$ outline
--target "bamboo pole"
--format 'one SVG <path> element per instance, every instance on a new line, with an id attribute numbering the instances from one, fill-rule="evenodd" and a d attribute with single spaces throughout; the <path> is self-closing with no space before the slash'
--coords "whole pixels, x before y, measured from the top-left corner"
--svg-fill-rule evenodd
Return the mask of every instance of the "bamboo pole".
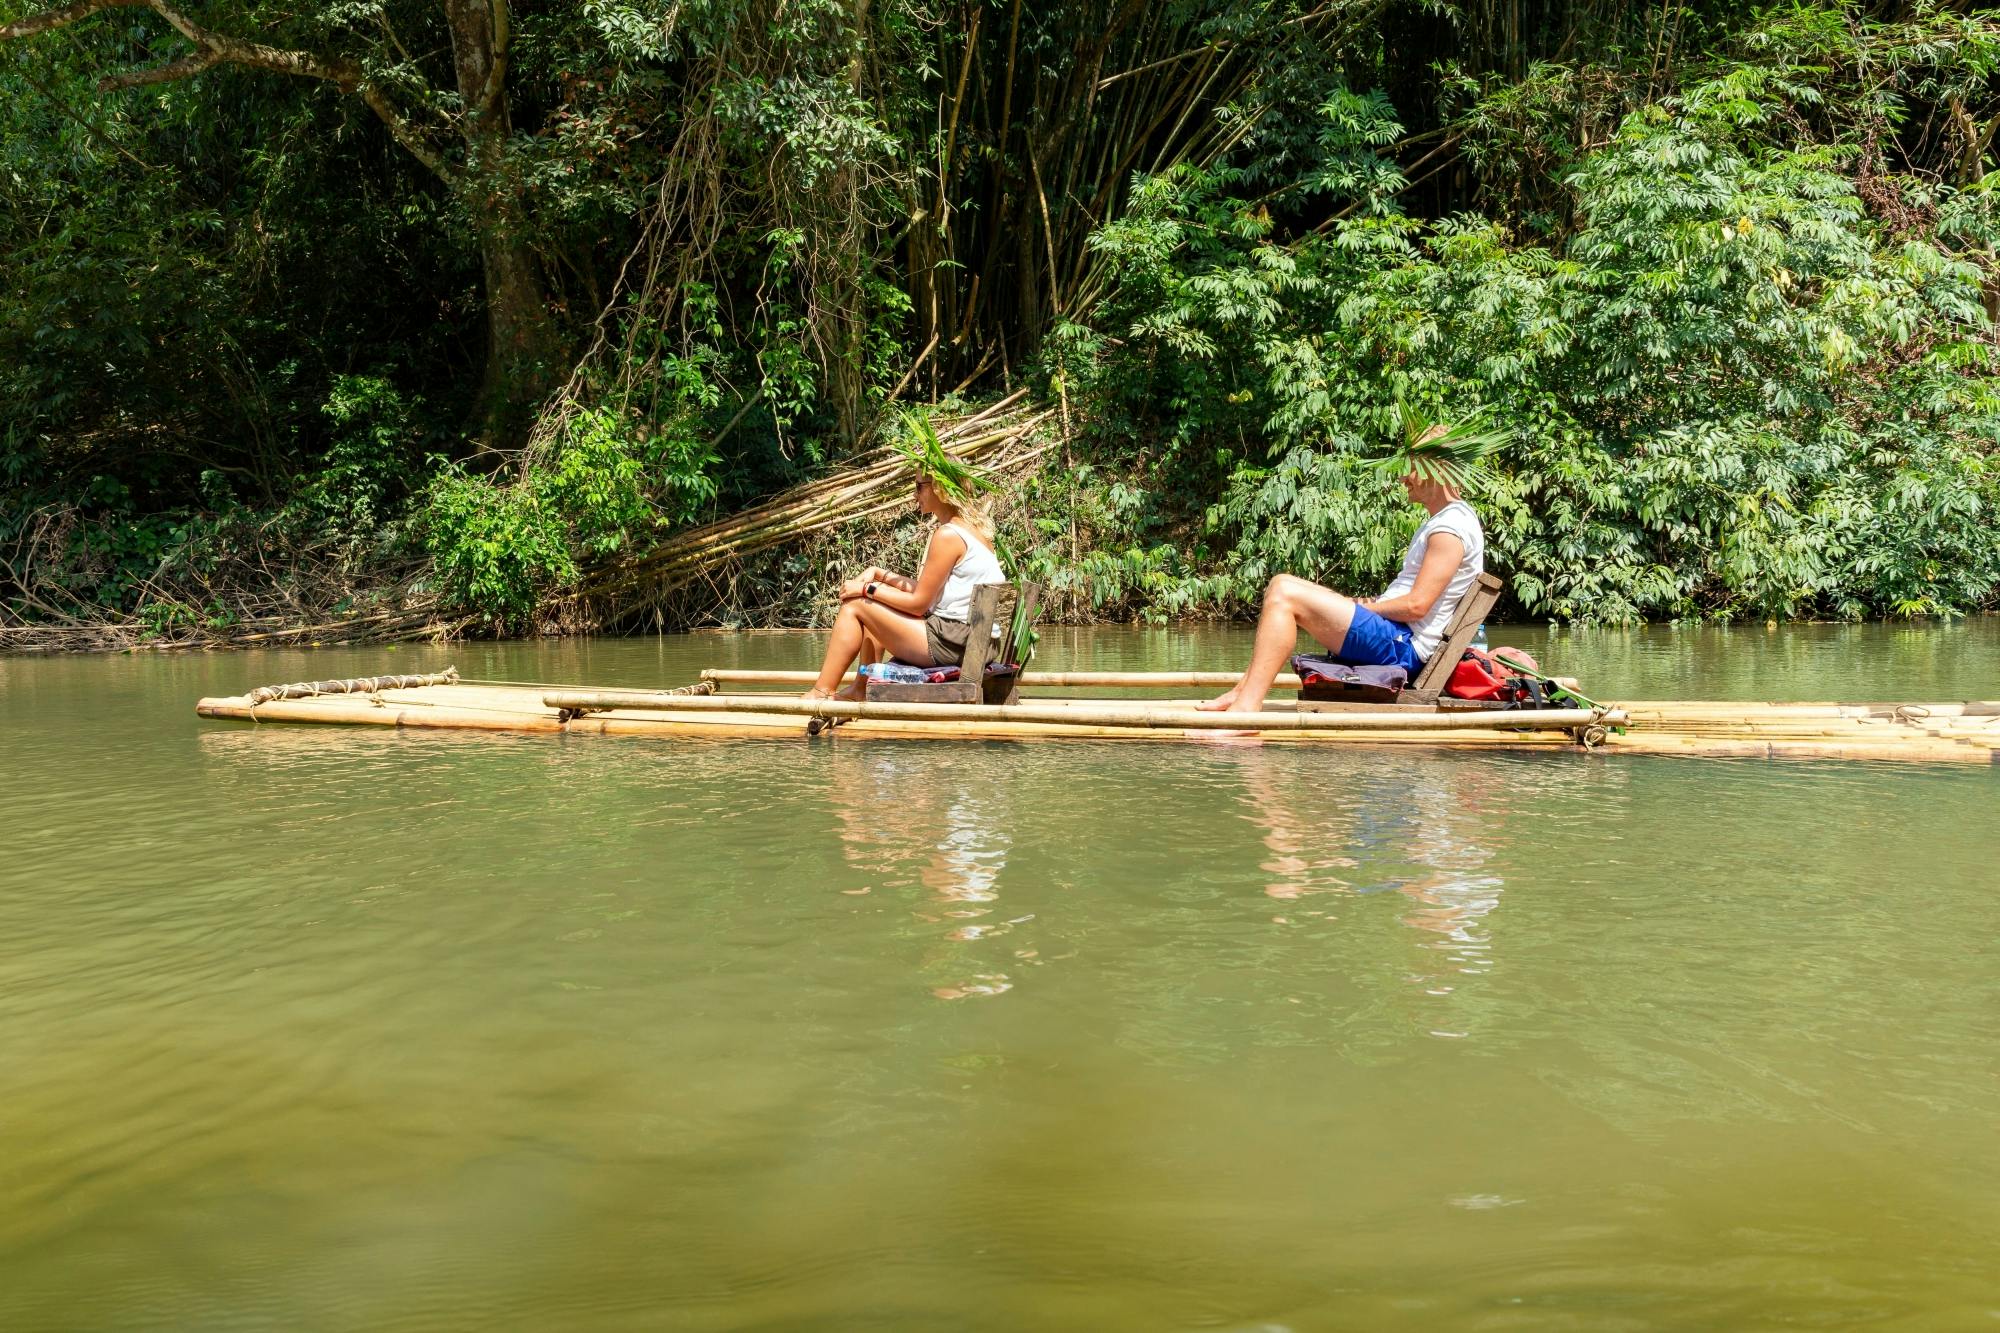
<path id="1" fill-rule="evenodd" d="M 444 706 L 415 707 L 405 702 L 375 704 L 366 697 L 322 697 L 254 705 L 243 698 L 204 698 L 197 703 L 197 713 L 202 717 L 260 722 L 282 722 L 324 725 L 367 725 L 414 729 L 562 733 L 561 718 L 551 713 Z"/>
<path id="2" fill-rule="evenodd" d="M 1010 705 L 976 705 L 796 699 L 782 696 L 687 696 L 648 691 L 563 691 L 544 696 L 545 706 L 565 711 L 647 711 L 756 714 L 854 720 L 1031 723 L 1162 729 L 1237 731 L 1286 731 L 1577 730 L 1597 725 L 1624 725 L 1626 714 L 1615 710 L 1520 710 L 1503 713 L 1322 713 L 1271 711 L 1228 713 L 1146 705 L 1118 707 L 1110 700 L 1052 706 L 1029 703 Z"/>
<path id="3" fill-rule="evenodd" d="M 443 672 L 423 674 L 403 674 L 300 682 L 262 686 L 248 692 L 244 697 L 253 705 L 279 700 L 293 700 L 322 695 L 355 694 L 375 694 L 387 691 L 423 688 L 458 684 L 460 678 L 455 667 L 447 667 Z"/>
<path id="4" fill-rule="evenodd" d="M 1110 688 L 1115 687 L 1163 689 L 1227 687 L 1239 682 L 1241 673 L 1188 671 L 1170 672 L 1029 672 L 1022 673 L 1018 683 L 1023 687 L 1066 688 Z M 812 685 L 818 673 L 806 670 L 724 669 L 703 669 L 701 679 L 719 684 Z M 1298 676 L 1286 672 L 1275 679 L 1274 689 L 1297 689 L 1301 684 Z M 843 679 L 855 679 L 851 671 Z"/>
<path id="5" fill-rule="evenodd" d="M 1236 685 L 1243 677 L 1235 671 L 1024 671 L 1020 677 L 1021 686 L 1039 685 L 1045 689 L 1141 689 L 1145 691 L 1179 691 Z M 729 667 L 711 667 L 702 672 L 702 681 L 713 681 L 718 685 L 811 685 L 821 677 L 816 671 L 751 671 Z M 1298 677 L 1285 673 L 1272 683 L 1272 688 L 1290 692 L 1298 690 Z M 852 681 L 854 674 L 850 671 L 843 681 Z"/>
<path id="6" fill-rule="evenodd" d="M 1765 720 L 1786 722 L 1824 719 L 1921 724 L 1965 719 L 2000 724 L 2000 701 L 1904 702 L 1743 701 L 1650 700 L 1620 703 L 1635 724 L 1659 722 L 1693 726 L 1708 724 L 1737 728 Z M 1020 687 L 1166 689 L 1228 687 L 1241 681 L 1240 673 L 1208 671 L 1092 671 L 1028 672 L 1021 674 Z M 810 670 L 711 668 L 701 671 L 701 680 L 722 684 L 810 687 L 818 675 Z M 1274 679 L 1273 689 L 1295 690 L 1302 684 L 1296 675 L 1284 672 Z M 851 671 L 843 679 L 851 682 L 855 677 Z"/>

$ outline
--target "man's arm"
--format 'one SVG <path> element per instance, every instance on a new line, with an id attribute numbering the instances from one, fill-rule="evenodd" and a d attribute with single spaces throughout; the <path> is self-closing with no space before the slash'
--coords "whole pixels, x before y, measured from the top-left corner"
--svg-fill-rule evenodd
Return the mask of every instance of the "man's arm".
<path id="1" fill-rule="evenodd" d="M 1434 533 L 1426 545 L 1424 558 L 1413 586 L 1408 592 L 1391 597 L 1358 600 L 1357 604 L 1367 607 L 1387 619 L 1406 624 L 1418 623 L 1429 613 L 1448 586 L 1465 554 L 1465 546 L 1461 538 L 1447 532 Z"/>

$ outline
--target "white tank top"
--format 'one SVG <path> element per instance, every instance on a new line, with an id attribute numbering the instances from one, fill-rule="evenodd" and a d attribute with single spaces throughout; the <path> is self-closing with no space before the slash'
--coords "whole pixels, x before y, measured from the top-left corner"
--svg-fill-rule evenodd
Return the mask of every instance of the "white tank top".
<path id="1" fill-rule="evenodd" d="M 968 620 L 972 593 L 976 586 L 1006 582 L 1006 577 L 993 550 L 966 526 L 954 521 L 942 525 L 931 535 L 934 542 L 939 532 L 955 531 L 965 543 L 967 549 L 954 566 L 931 613 L 948 620 L 963 621 Z M 925 554 L 927 564 L 928 543 Z"/>
<path id="2" fill-rule="evenodd" d="M 1483 570 L 1484 540 L 1482 524 L 1472 507 L 1461 499 L 1453 501 L 1425 521 L 1409 545 L 1402 569 L 1382 595 L 1389 598 L 1411 591 L 1424 561 L 1431 536 L 1445 532 L 1460 538 L 1463 554 L 1447 585 L 1422 621 L 1411 624 L 1413 648 L 1420 659 L 1427 659 L 1441 646 L 1443 630 Z"/>

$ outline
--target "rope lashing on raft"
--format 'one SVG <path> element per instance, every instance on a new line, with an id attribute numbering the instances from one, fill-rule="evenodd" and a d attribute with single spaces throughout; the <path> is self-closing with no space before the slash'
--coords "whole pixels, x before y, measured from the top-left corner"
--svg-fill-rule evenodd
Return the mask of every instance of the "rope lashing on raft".
<path id="1" fill-rule="evenodd" d="M 714 681 L 705 679 L 693 684 L 671 688 L 660 693 L 672 696 L 696 696 L 716 693 L 716 685 Z M 562 707 L 557 710 L 558 721 L 565 724 L 590 713 L 611 710 L 586 707 Z"/>
<path id="2" fill-rule="evenodd" d="M 460 683 L 455 666 L 438 673 L 390 675 L 269 685 L 250 690 L 244 697 L 251 706 L 284 700 L 306 699 L 322 695 L 353 694 L 373 694 L 383 690 L 411 689 Z"/>
<path id="3" fill-rule="evenodd" d="M 806 734 L 808 738 L 814 738 L 825 732 L 829 732 L 843 724 L 847 719 L 829 715 L 816 707 L 806 726 Z M 818 696 L 812 701 L 819 704 L 828 701 L 832 696 Z"/>

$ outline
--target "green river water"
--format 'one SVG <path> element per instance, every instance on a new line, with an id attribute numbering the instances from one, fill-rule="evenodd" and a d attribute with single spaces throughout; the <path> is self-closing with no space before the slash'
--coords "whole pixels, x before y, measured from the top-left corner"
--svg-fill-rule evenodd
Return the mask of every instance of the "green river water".
<path id="1" fill-rule="evenodd" d="M 708 742 L 427 734 L 198 721 L 194 699 L 279 680 L 457 666 L 469 677 L 641 686 L 686 682 L 704 665 L 808 666 L 812 636 L 704 637 L 168 657 L 0 660 L 0 1329 L 1500 1329 L 2000 1328 L 2000 769 L 1143 743 Z M 2000 621 L 1950 626 L 1503 634 L 1611 697 L 2000 699 Z M 1243 631 L 1049 631 L 1040 666 L 1220 668 L 1241 659 Z"/>

